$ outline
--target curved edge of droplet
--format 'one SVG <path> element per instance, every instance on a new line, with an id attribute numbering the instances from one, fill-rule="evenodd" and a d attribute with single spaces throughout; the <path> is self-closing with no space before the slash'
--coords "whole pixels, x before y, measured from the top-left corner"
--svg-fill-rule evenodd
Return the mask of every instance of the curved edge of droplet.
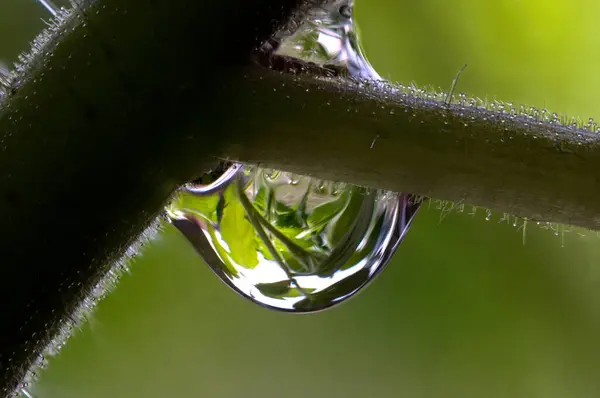
<path id="1" fill-rule="evenodd" d="M 217 277 L 238 295 L 252 302 L 251 298 L 239 290 L 231 280 L 229 275 L 221 268 L 215 267 L 211 264 L 222 262 L 218 255 L 212 247 L 205 235 L 203 229 L 200 224 L 204 221 L 197 219 L 183 218 L 170 218 L 169 221 L 186 239 L 192 246 L 202 259 Z M 252 301 L 262 306 L 266 306 L 261 303 Z"/>
<path id="2" fill-rule="evenodd" d="M 401 205 L 399 218 L 398 225 L 396 229 L 398 236 L 398 242 L 396 246 L 400 244 L 402 240 L 412 224 L 413 221 L 421 206 L 421 202 L 414 201 L 415 196 L 411 194 L 401 193 L 399 199 Z"/>
<path id="3" fill-rule="evenodd" d="M 396 252 L 397 249 L 402 242 L 421 206 L 421 202 L 413 202 L 414 195 L 405 193 L 400 193 L 399 196 L 398 219 L 394 235 L 396 242 L 388 252 L 388 256 L 383 261 L 384 265 L 379 268 L 374 276 L 380 273 L 384 270 L 391 259 Z"/>
<path id="4" fill-rule="evenodd" d="M 243 164 L 235 163 L 231 166 L 216 180 L 213 183 L 205 185 L 195 184 L 187 184 L 183 187 L 188 193 L 199 196 L 205 196 L 210 195 L 219 191 L 226 187 L 234 181 L 237 174 L 239 172 L 243 169 Z"/>
<path id="5" fill-rule="evenodd" d="M 396 212 L 396 223 L 393 234 L 392 239 L 395 243 L 386 250 L 386 255 L 382 258 L 379 266 L 366 278 L 360 278 L 359 273 L 364 272 L 369 272 L 368 267 L 360 271 L 354 276 L 358 279 L 363 279 L 364 281 L 356 285 L 353 290 L 342 297 L 339 300 L 327 302 L 324 306 L 304 311 L 298 308 L 291 310 L 286 310 L 286 312 L 291 312 L 297 314 L 310 314 L 324 311 L 341 304 L 356 296 L 372 283 L 386 268 L 402 242 L 422 204 L 414 201 L 414 195 L 405 193 L 397 193 L 398 197 Z M 331 288 L 339 287 L 339 283 L 331 286 Z M 268 307 L 273 309 L 284 310 L 276 307 Z"/>
<path id="6" fill-rule="evenodd" d="M 343 291 L 343 282 L 351 284 L 353 289 L 337 299 L 324 301 L 321 306 L 314 306 L 314 302 L 310 301 L 311 305 L 309 309 L 303 309 L 301 304 L 304 300 L 297 301 L 293 307 L 287 308 L 268 304 L 255 299 L 239 289 L 228 274 L 221 268 L 211 265 L 220 263 L 221 260 L 208 240 L 201 225 L 202 219 L 178 218 L 170 218 L 170 223 L 183 234 L 196 251 L 217 277 L 239 296 L 259 306 L 280 312 L 299 314 L 310 314 L 324 311 L 341 304 L 356 296 L 363 290 L 386 269 L 389 263 L 410 227 L 420 207 L 420 203 L 414 203 L 412 194 L 397 193 L 398 197 L 394 217 L 395 226 L 391 237 L 392 245 L 386 249 L 385 254 L 380 260 L 379 266 L 373 270 L 366 267 L 350 277 L 331 286 L 332 292 L 339 289 Z M 233 177 L 242 168 L 239 167 L 232 171 Z M 372 272 L 373 273 L 366 276 L 362 274 Z M 229 182 L 234 179 L 229 177 Z"/>
<path id="7" fill-rule="evenodd" d="M 210 243 L 204 234 L 202 227 L 200 226 L 201 220 L 192 220 L 185 218 L 173 218 L 168 221 L 180 232 L 181 232 L 206 264 L 217 277 L 222 282 L 228 286 L 235 294 L 250 302 L 255 305 L 280 312 L 299 314 L 317 312 L 313 311 L 300 312 L 292 308 L 279 307 L 255 300 L 250 296 L 240 290 L 230 278 L 230 276 L 221 268 L 212 266 L 212 264 L 218 264 L 221 260 L 213 249 Z"/>

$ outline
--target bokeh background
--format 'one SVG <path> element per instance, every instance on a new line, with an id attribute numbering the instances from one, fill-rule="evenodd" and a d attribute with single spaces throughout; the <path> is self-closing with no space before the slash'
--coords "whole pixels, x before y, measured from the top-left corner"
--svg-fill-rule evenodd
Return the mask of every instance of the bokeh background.
<path id="1" fill-rule="evenodd" d="M 386 272 L 360 295 L 335 309 L 313 315 L 293 316 L 258 307 L 232 293 L 212 273 L 178 233 L 167 226 L 132 264 L 131 272 L 105 301 L 101 302 L 95 315 L 49 363 L 32 392 L 39 398 L 271 397 L 276 398 L 337 397 L 469 398 L 522 397 L 533 398 L 600 397 L 600 238 L 594 233 L 555 226 L 555 231 L 528 225 L 524 244 L 523 229 L 502 221 L 502 215 L 496 214 L 487 222 L 485 210 L 441 213 L 436 203 L 423 209 Z M 367 55 L 380 74 L 394 80 L 448 88 L 461 65 L 468 63 L 457 90 L 478 96 L 529 104 L 581 117 L 600 116 L 600 36 L 597 32 L 600 3 L 590 0 L 403 1 L 357 0 L 357 17 Z M 34 0 L 0 0 L 0 59 L 10 63 L 44 25 L 40 18 L 49 16 Z"/>

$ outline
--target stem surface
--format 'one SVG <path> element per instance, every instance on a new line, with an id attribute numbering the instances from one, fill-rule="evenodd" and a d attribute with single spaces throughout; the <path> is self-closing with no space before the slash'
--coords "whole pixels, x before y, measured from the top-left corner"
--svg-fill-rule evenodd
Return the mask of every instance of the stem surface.
<path id="1" fill-rule="evenodd" d="M 230 89 L 229 97 L 236 101 L 230 106 L 236 110 L 222 127 L 220 134 L 228 134 L 227 144 L 218 155 L 230 159 L 325 178 L 474 205 L 505 212 L 532 220 L 556 222 L 596 230 L 600 228 L 600 135 L 586 130 L 466 105 L 451 104 L 420 98 L 388 85 L 375 83 L 359 88 L 358 84 L 347 80 L 317 78 L 304 75 L 295 76 L 259 68 L 250 68 Z"/>
<path id="2" fill-rule="evenodd" d="M 244 65 L 248 64 L 252 51 L 275 31 L 285 25 L 304 2 L 300 0 L 231 0 L 227 1 L 171 0 L 82 0 L 73 17 L 69 17 L 49 36 L 49 42 L 29 58 L 24 72 L 13 82 L 0 108 L 0 298 L 3 326 L 0 330 L 0 395 L 7 396 L 15 389 L 29 366 L 58 330 L 59 323 L 86 296 L 97 281 L 156 216 L 173 191 L 190 176 L 205 171 L 215 163 L 210 154 L 222 141 L 213 134 L 220 122 L 213 114 L 222 106 L 215 100 L 222 85 Z M 190 159 L 181 157 L 191 135 L 202 142 Z"/>

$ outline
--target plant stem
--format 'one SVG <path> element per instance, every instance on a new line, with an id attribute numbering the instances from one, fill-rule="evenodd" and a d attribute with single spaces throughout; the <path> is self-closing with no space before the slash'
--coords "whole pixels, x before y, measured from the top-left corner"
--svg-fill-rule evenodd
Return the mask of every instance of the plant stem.
<path id="1" fill-rule="evenodd" d="M 277 29 L 286 24 L 303 0 L 231 0 L 227 1 L 171 0 L 80 0 L 76 16 L 67 18 L 48 38 L 49 44 L 37 49 L 27 60 L 26 70 L 13 82 L 0 106 L 0 277 L 0 307 L 4 327 L 0 328 L 0 396 L 13 392 L 27 368 L 56 333 L 60 322 L 82 301 L 109 267 L 156 216 L 173 191 L 188 178 L 206 171 L 214 162 L 210 155 L 224 137 L 215 136 L 220 120 L 211 116 L 223 105 L 215 100 L 222 85 L 249 61 L 251 52 Z M 181 154 L 192 136 L 203 142 L 189 158 L 183 158 Z M 308 0 L 310 4 L 320 4 L 319 0 Z"/>
<path id="2" fill-rule="evenodd" d="M 587 130 L 486 109 L 431 100 L 408 94 L 388 85 L 376 84 L 360 87 L 357 83 L 341 79 L 328 79 L 282 73 L 258 67 L 250 68 L 224 92 L 234 110 L 218 132 L 228 136 L 227 144 L 214 154 L 233 160 L 247 162 L 326 179 L 338 180 L 489 208 L 534 220 L 556 222 L 600 231 L 600 135 Z"/>

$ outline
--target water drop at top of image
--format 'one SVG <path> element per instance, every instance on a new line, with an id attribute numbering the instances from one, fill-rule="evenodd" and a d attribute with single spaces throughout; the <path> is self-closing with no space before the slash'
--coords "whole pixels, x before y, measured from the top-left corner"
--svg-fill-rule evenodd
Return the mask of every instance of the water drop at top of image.
<path id="1" fill-rule="evenodd" d="M 342 68 L 348 77 L 374 81 L 379 81 L 383 80 L 367 60 L 359 43 L 357 31 L 354 21 L 352 0 L 338 0 L 312 10 L 310 16 L 300 28 L 291 36 L 283 39 L 278 51 L 282 54 L 293 56 L 328 67 Z"/>
<path id="2" fill-rule="evenodd" d="M 327 182 L 311 178 L 249 166 L 234 165 L 212 184 L 188 184 L 167 209 L 170 222 L 183 234 L 218 277 L 236 292 L 258 304 L 278 310 L 302 313 L 322 310 L 341 302 L 358 292 L 385 268 L 403 238 L 419 206 L 411 203 L 411 195 L 380 190 L 372 190 L 348 184 Z"/>

